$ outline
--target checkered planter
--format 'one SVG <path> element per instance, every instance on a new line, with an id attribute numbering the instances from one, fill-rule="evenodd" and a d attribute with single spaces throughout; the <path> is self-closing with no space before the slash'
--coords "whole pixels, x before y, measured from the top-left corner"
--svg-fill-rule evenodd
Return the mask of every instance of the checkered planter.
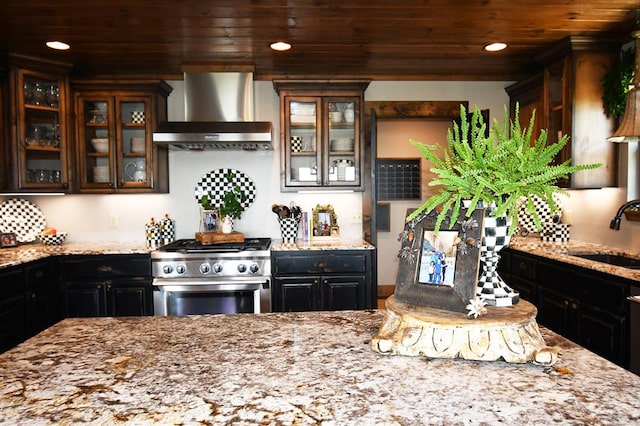
<path id="1" fill-rule="evenodd" d="M 295 243 L 297 237 L 299 225 L 299 218 L 280 218 L 279 222 L 282 238 L 284 243 Z"/>
<path id="2" fill-rule="evenodd" d="M 568 242 L 570 235 L 570 225 L 566 224 L 550 222 L 544 222 L 542 225 L 542 231 L 540 234 L 541 240 L 547 242 Z"/>
<path id="3" fill-rule="evenodd" d="M 485 213 L 482 242 L 481 246 L 480 257 L 482 264 L 482 272 L 477 285 L 476 294 L 480 297 L 490 306 L 510 306 L 518 303 L 519 299 L 519 293 L 510 288 L 502 279 L 497 272 L 497 267 L 500 257 L 498 253 L 503 247 L 509 244 L 510 240 L 510 236 L 508 232 L 510 224 L 506 217 L 494 217 L 489 215 L 491 209 L 486 209 Z"/>

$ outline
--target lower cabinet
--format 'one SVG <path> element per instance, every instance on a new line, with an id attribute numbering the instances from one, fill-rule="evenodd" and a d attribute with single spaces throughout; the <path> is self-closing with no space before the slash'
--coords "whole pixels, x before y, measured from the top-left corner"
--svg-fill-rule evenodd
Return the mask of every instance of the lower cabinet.
<path id="1" fill-rule="evenodd" d="M 149 255 L 91 255 L 89 256 L 69 256 L 60 259 L 60 280 L 63 297 L 64 313 L 66 317 L 124 316 L 136 316 L 153 315 L 152 303 L 151 266 Z"/>
<path id="2" fill-rule="evenodd" d="M 511 287 L 521 292 L 521 297 L 533 303 L 538 309 L 537 322 L 609 360 L 624 367 L 629 366 L 629 310 L 626 298 L 629 294 L 630 280 L 573 265 L 531 255 L 511 249 L 503 249 L 500 260 L 510 265 L 501 265 L 498 269 L 508 271 L 508 277 L 503 277 Z"/>
<path id="3" fill-rule="evenodd" d="M 0 270 L 0 305 L 0 352 L 3 352 L 24 340 L 26 336 L 25 309 L 25 286 L 24 271 L 22 267 L 15 267 Z"/>
<path id="4" fill-rule="evenodd" d="M 358 310 L 375 308 L 377 301 L 377 290 L 374 278 L 373 263 L 374 250 L 306 250 L 304 251 L 273 251 L 271 260 L 274 285 L 272 292 L 272 310 L 278 312 L 325 310 Z"/>
<path id="5" fill-rule="evenodd" d="M 61 320 L 63 317 L 61 291 L 58 283 L 57 262 L 56 258 L 51 258 L 29 263 L 25 265 L 26 287 L 25 299 L 26 319 L 26 328 L 27 338 L 36 334 Z"/>

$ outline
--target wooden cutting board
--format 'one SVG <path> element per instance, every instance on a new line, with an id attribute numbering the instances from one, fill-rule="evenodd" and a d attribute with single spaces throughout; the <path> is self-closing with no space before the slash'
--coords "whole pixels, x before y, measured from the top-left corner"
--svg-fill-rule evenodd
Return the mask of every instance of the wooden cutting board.
<path id="1" fill-rule="evenodd" d="M 236 231 L 232 231 L 231 233 L 213 232 L 196 232 L 195 237 L 196 241 L 203 245 L 209 245 L 225 243 L 229 243 L 244 242 L 244 234 Z"/>

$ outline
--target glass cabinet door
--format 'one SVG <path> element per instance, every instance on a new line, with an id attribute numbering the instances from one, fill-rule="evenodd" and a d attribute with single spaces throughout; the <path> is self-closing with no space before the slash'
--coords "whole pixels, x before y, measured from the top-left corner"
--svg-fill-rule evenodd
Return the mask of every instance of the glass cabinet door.
<path id="1" fill-rule="evenodd" d="M 144 98 L 130 98 L 118 97 L 116 104 L 116 113 L 119 118 L 118 125 L 118 139 L 117 160 L 118 186 L 122 188 L 132 187 L 130 188 L 150 187 L 150 179 L 151 173 L 149 161 L 150 157 L 150 131 L 147 118 L 150 103 L 150 99 Z"/>
<path id="2" fill-rule="evenodd" d="M 80 188 L 113 188 L 113 161 L 115 146 L 113 127 L 112 101 L 110 97 L 89 96 L 78 98 L 78 115 L 78 154 L 81 160 L 79 170 Z"/>
<path id="3" fill-rule="evenodd" d="M 143 96 L 134 97 L 85 94 L 77 98 L 78 115 L 83 124 L 78 127 L 78 151 L 81 159 L 80 170 L 80 188 L 90 192 L 113 191 L 151 188 L 150 141 L 151 132 L 147 114 L 149 114 L 150 98 Z"/>
<path id="4" fill-rule="evenodd" d="M 62 79 L 58 79 L 39 73 L 21 70 L 18 73 L 18 85 L 19 89 L 18 104 L 18 139 L 20 160 L 18 165 L 19 187 L 26 189 L 60 190 L 68 187 L 66 150 L 67 144 L 63 110 L 64 102 L 64 83 Z"/>
<path id="5" fill-rule="evenodd" d="M 324 185 L 354 185 L 357 181 L 356 165 L 359 158 L 356 154 L 358 151 L 358 143 L 356 131 L 355 114 L 355 101 L 351 100 L 333 100 L 329 99 L 326 103 L 325 107 L 328 115 L 328 136 L 327 138 L 328 146 L 325 166 L 328 172 L 328 181 Z"/>
<path id="6" fill-rule="evenodd" d="M 285 108 L 288 119 L 289 127 L 285 132 L 285 163 L 288 169 L 286 173 L 286 184 L 290 186 L 310 186 L 321 185 L 324 179 L 322 168 L 320 144 L 321 138 L 319 132 L 321 121 L 320 115 L 321 103 L 318 98 L 296 98 L 288 100 Z"/>

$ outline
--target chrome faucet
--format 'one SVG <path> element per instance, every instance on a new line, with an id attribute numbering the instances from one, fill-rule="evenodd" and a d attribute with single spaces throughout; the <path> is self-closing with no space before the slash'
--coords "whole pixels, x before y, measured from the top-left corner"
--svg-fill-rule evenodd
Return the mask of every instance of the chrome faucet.
<path id="1" fill-rule="evenodd" d="M 627 202 L 621 206 L 618 210 L 616 215 L 610 224 L 610 228 L 614 230 L 620 230 L 621 218 L 624 211 L 630 208 L 640 209 L 640 199 L 635 199 L 637 200 L 632 200 Z"/>

